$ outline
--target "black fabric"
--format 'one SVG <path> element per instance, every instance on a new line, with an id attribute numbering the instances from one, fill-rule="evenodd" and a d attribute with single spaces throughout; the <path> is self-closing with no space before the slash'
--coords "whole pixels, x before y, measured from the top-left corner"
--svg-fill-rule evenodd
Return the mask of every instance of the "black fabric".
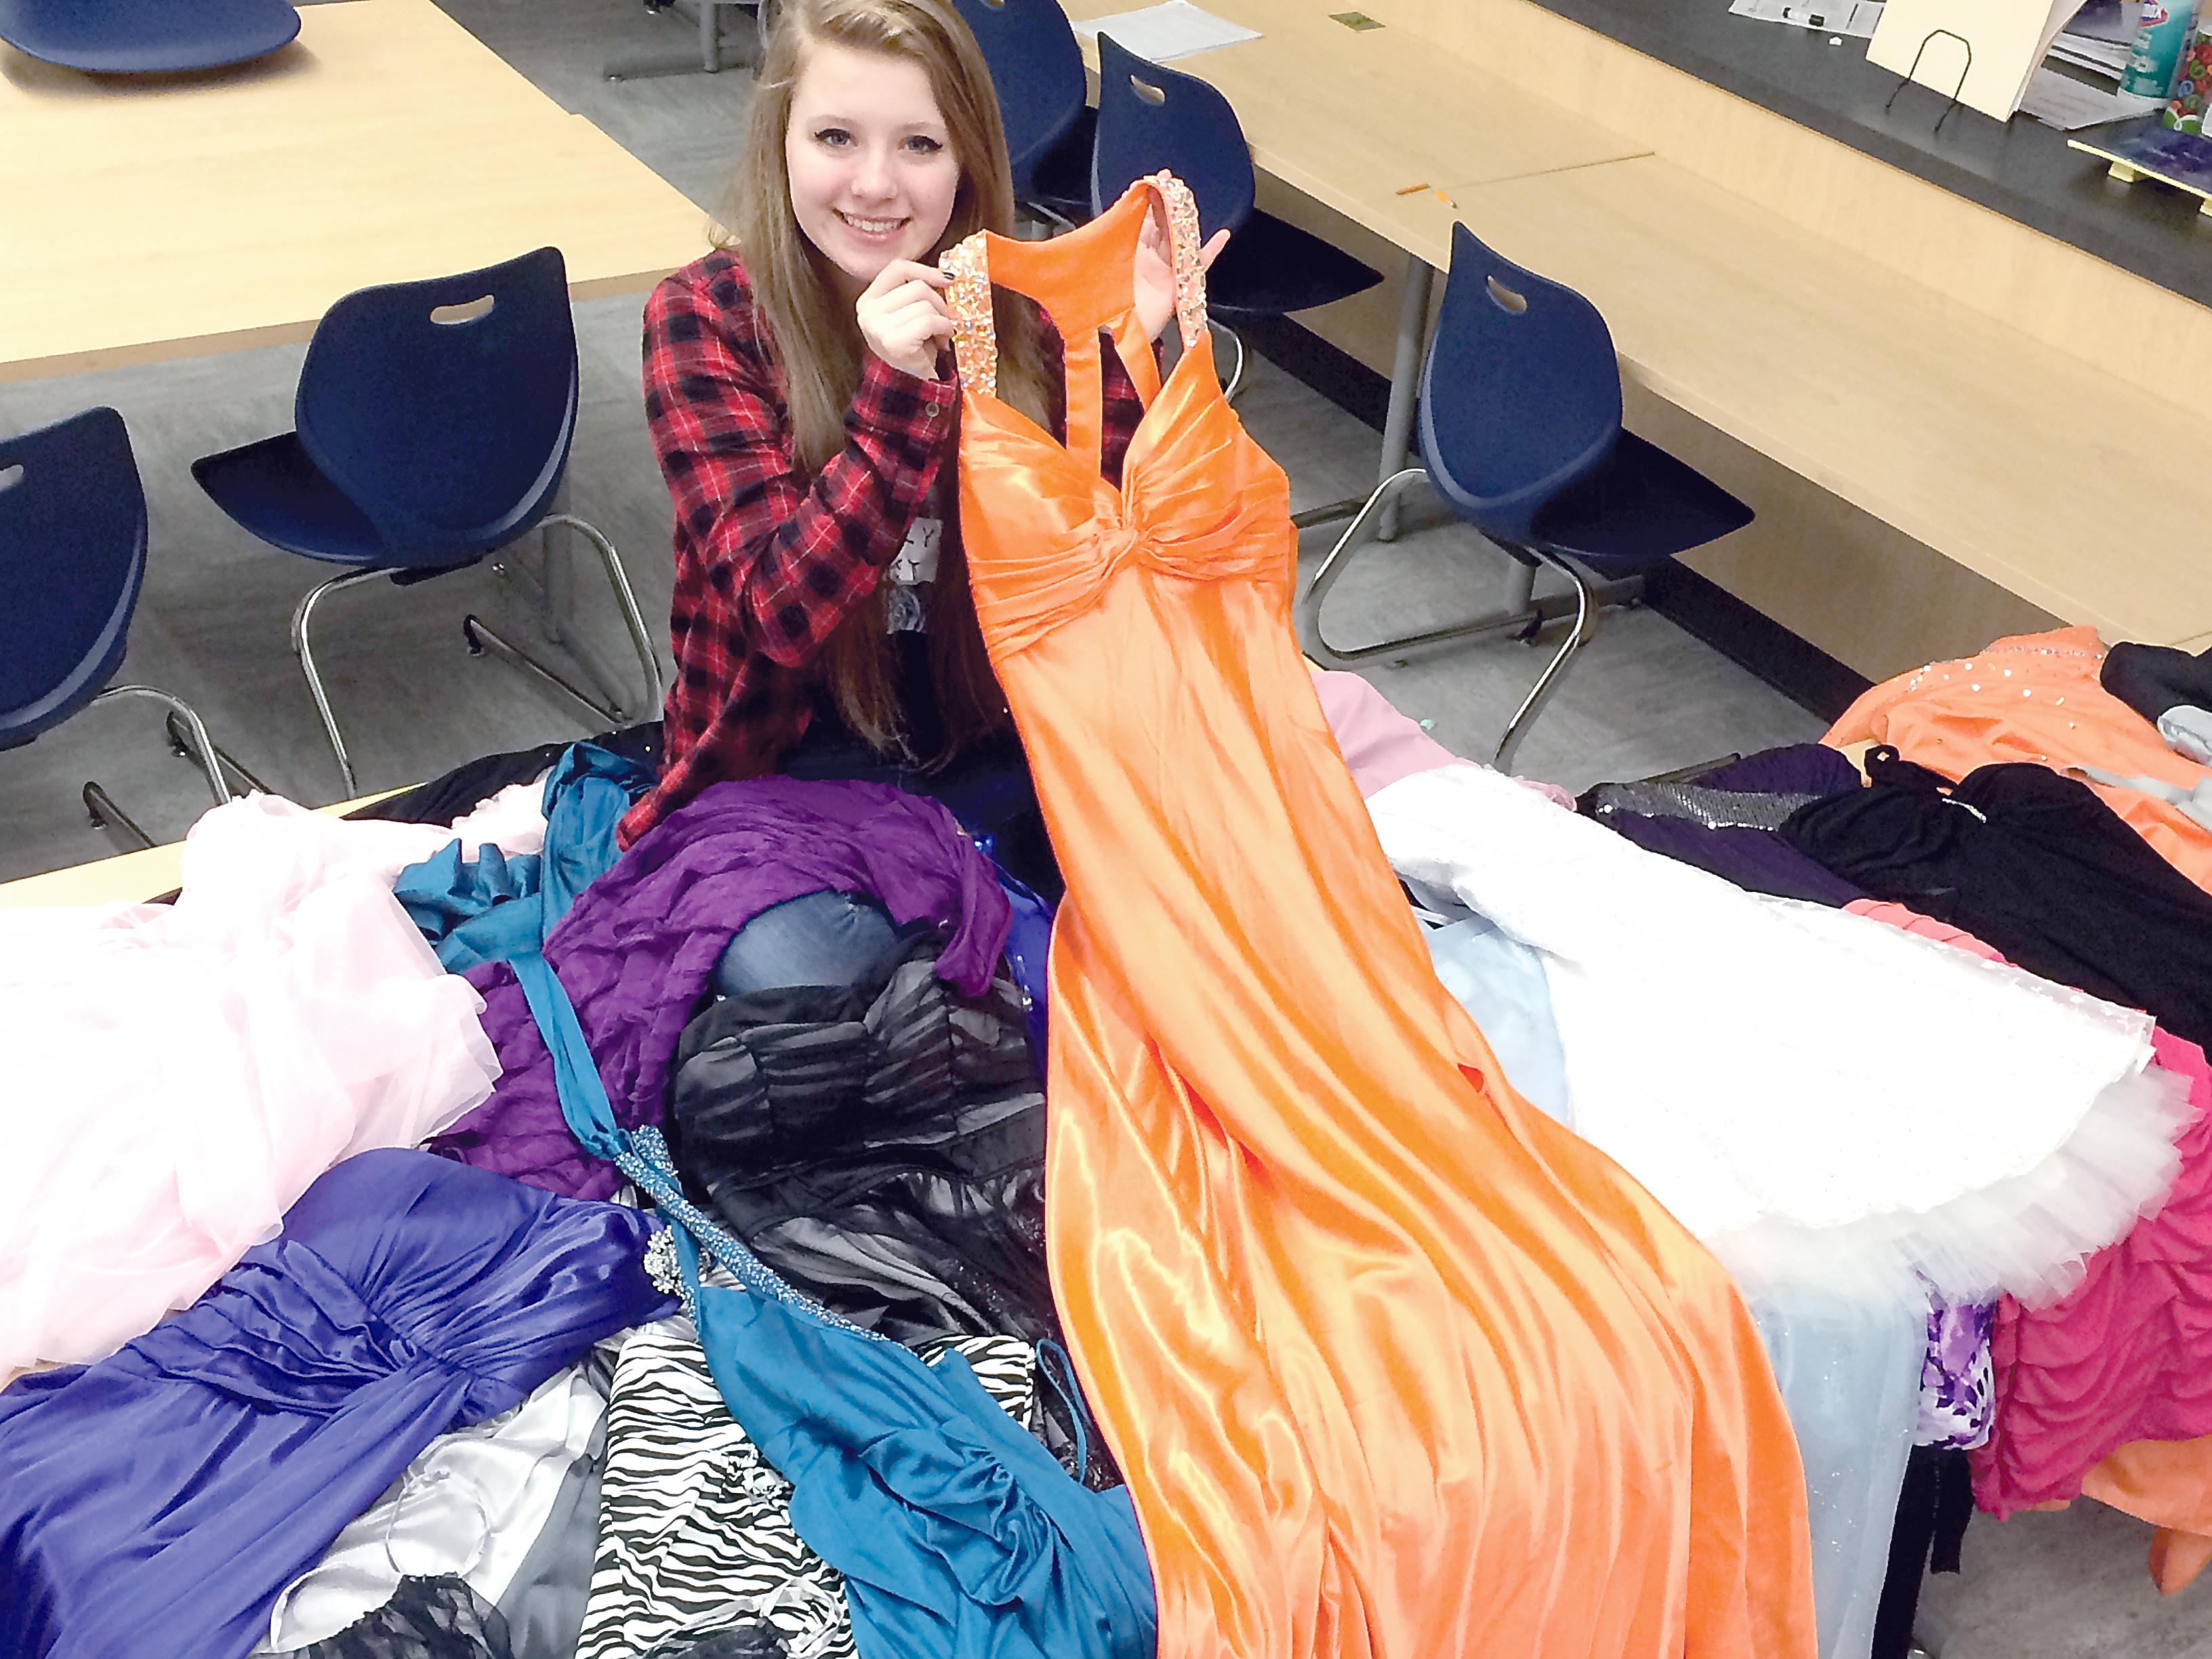
<path id="1" fill-rule="evenodd" d="M 787 1659 L 789 1647 L 780 1633 L 763 1620 L 747 1619 L 702 1638 L 688 1637 L 657 1650 L 649 1659 Z"/>
<path id="2" fill-rule="evenodd" d="M 2112 646 L 2100 667 L 2100 678 L 2105 690 L 2154 723 L 2171 708 L 2181 705 L 2212 708 L 2212 651 L 2195 655 L 2173 647 L 2129 643 Z"/>
<path id="3" fill-rule="evenodd" d="M 568 1466 L 542 1528 L 501 1597 L 497 1608 L 506 1625 L 512 1659 L 574 1659 L 587 1602 L 598 1540 L 601 1492 L 607 1456 L 607 1419 L 603 1413 L 592 1432 L 585 1453 Z M 595 1348 L 582 1362 L 593 1385 L 603 1396 L 611 1392 L 613 1342 Z"/>
<path id="4" fill-rule="evenodd" d="M 1855 766 L 1838 752 L 1819 744 L 1799 744 L 1763 751 L 1709 771 L 1690 783 L 1598 784 L 1578 799 L 1577 809 L 1644 848 L 1713 873 L 1747 890 L 1838 908 L 1868 895 L 1781 840 L 1778 827 L 1808 800 L 1857 790 L 1862 781 Z"/>
<path id="5" fill-rule="evenodd" d="M 2037 764 L 2014 763 L 1981 767 L 1956 785 L 1882 747 L 1869 753 L 1870 787 L 1805 806 L 1783 826 L 1784 839 L 1828 869 L 1875 894 L 1969 931 L 2027 970 L 2106 1000 L 2148 1011 L 2172 1032 L 2201 1044 L 2212 1042 L 2212 899 L 2169 865 L 2086 786 Z"/>
<path id="6" fill-rule="evenodd" d="M 846 1316 L 907 1343 L 951 1335 L 1058 1336 L 1043 1258 L 1043 1104 L 1029 1050 L 1021 994 L 1003 973 L 982 999 L 965 1000 L 935 975 L 936 939 L 911 939 L 872 981 L 855 988 L 799 987 L 724 1000 L 696 1018 L 680 1038 L 670 1120 L 677 1162 L 693 1193 L 772 1267 Z"/>
<path id="7" fill-rule="evenodd" d="M 1956 1575 L 1962 1571 L 1962 1543 L 1976 1507 L 1972 1479 L 1971 1462 L 1962 1449 L 1949 1449 L 1952 1455 L 1940 1464 L 1938 1489 L 1931 1542 L 1930 1571 Z"/>
<path id="8" fill-rule="evenodd" d="M 941 768 L 925 768 L 897 757 L 880 756 L 846 725 L 825 697 L 817 706 L 805 737 L 782 763 L 781 771 L 791 777 L 816 781 L 858 781 L 885 783 L 940 802 L 980 842 L 1000 868 L 1055 905 L 1065 890 L 1018 737 L 1011 732 L 983 743 Z M 898 669 L 903 681 L 927 675 L 919 644 L 926 635 L 902 634 Z M 933 694 L 921 698 L 918 686 L 911 686 L 908 706 L 927 708 L 931 723 L 937 720 Z M 941 728 L 933 724 L 915 740 L 916 752 L 928 752 Z"/>
<path id="9" fill-rule="evenodd" d="M 566 741 L 473 759 L 434 779 L 355 810 L 346 817 L 449 826 L 499 789 L 544 775 L 571 745 Z M 585 739 L 623 757 L 636 761 L 657 774 L 661 763 L 661 724 L 658 720 Z"/>
<path id="10" fill-rule="evenodd" d="M 1905 1659 L 1910 1651 L 1922 1583 L 1933 1550 L 1936 1571 L 1958 1572 L 1960 1544 L 1972 1507 L 1971 1470 L 1966 1452 L 1952 1446 L 1915 1446 L 1909 1457 L 1893 1532 L 1888 1567 L 1876 1617 L 1869 1659 Z"/>
<path id="11" fill-rule="evenodd" d="M 501 1615 L 459 1577 L 402 1578 L 392 1599 L 337 1635 L 289 1653 L 285 1659 L 511 1659 L 507 1632 Z M 159 1641 L 150 1644 L 149 1650 L 159 1650 Z"/>

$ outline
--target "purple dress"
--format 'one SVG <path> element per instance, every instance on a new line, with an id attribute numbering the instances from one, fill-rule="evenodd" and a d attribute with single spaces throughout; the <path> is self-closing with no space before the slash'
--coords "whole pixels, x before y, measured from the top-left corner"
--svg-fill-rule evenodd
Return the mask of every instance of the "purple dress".
<path id="1" fill-rule="evenodd" d="M 883 784 L 801 781 L 778 776 L 713 786 L 662 821 L 586 890 L 547 939 L 544 951 L 574 1007 L 619 1125 L 659 1124 L 678 1042 L 732 936 L 761 910 L 808 893 L 829 889 L 872 895 L 900 925 L 927 918 L 945 937 L 937 973 L 971 998 L 986 989 L 1007 936 L 1011 910 L 994 868 L 942 805 Z M 429 1144 L 440 1153 L 568 1195 L 611 1196 L 621 1180 L 613 1167 L 580 1148 L 562 1116 L 550 1057 L 511 969 L 501 963 L 468 971 L 487 1000 L 483 1022 L 505 1068 L 491 1097 Z"/>
<path id="2" fill-rule="evenodd" d="M 624 1206 L 570 1201 L 416 1151 L 362 1153 L 325 1173 L 286 1214 L 281 1236 L 252 1249 L 200 1302 L 95 1364 L 28 1375 L 0 1393 L 0 1655 L 18 1659 L 110 1659 L 157 1652 L 167 1659 L 244 1659 L 266 1632 L 271 1603 L 438 1434 L 503 1412 L 602 1337 L 673 1310 L 646 1275 L 641 1255 L 658 1224 Z"/>

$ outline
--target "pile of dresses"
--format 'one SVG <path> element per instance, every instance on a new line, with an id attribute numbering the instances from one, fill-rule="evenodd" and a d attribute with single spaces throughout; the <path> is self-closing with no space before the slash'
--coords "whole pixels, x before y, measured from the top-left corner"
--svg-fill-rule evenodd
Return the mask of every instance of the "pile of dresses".
<path id="1" fill-rule="evenodd" d="M 0 1018 L 17 1066 L 1 1247 L 0 1656 L 316 1655 L 316 1659 L 750 1659 L 1528 1654 L 1861 1659 L 1911 1628 L 1890 1564 L 1954 1530 L 1966 1484 L 1991 1508 L 2179 1479 L 2143 1450 L 2211 1433 L 2194 1268 L 2212 1194 L 2198 944 L 2212 851 L 2175 750 L 2072 744 L 2084 689 L 2001 756 L 2002 719 L 1955 701 L 2005 682 L 2058 705 L 2054 655 L 1878 690 L 1831 738 L 1875 740 L 1868 781 L 1832 747 L 1765 756 L 1686 786 L 1620 786 L 1583 803 L 1455 760 L 1349 677 L 1312 675 L 1292 641 L 1287 483 L 1222 401 L 1207 343 L 1193 203 L 1164 176 L 1053 243 L 971 239 L 948 258 L 963 391 L 960 510 L 972 592 L 1066 885 L 1056 911 L 997 866 L 943 804 L 877 782 L 764 778 L 707 787 L 617 856 L 613 826 L 650 779 L 648 740 L 489 758 L 348 823 L 254 797 L 195 826 L 176 903 L 0 916 Z M 995 400 L 992 283 L 1037 298 L 1070 343 L 1066 448 Z M 1128 316 L 1132 262 L 1157 202 L 1170 227 L 1184 351 L 1164 382 Z M 1098 350 L 1120 351 L 1148 410 L 1118 490 L 1098 483 Z"/>
<path id="2" fill-rule="evenodd" d="M 1559 1078 L 1560 1114 L 1627 1164 L 1723 1255 L 1752 1297 L 1808 1462 L 1824 1650 L 1902 1655 L 1923 1565 L 1958 1567 L 1958 1540 L 1975 1502 L 1997 1516 L 2090 1492 L 2162 1524 L 2153 1571 L 2172 1590 L 2212 1556 L 2205 1485 L 2206 1242 L 2205 996 L 2212 836 L 2194 802 L 2212 784 L 2191 738 L 2191 695 L 2212 699 L 2212 674 L 2183 653 L 2101 644 L 2081 629 L 2014 639 L 1874 688 L 1817 744 L 1765 753 L 1681 781 L 1600 785 L 1583 796 L 1579 822 L 1531 817 L 1526 797 L 1397 727 L 1362 782 L 1392 862 L 1433 918 L 1440 969 L 1487 1030 L 1500 1012 L 1527 1024 L 1528 981 L 1452 975 L 1454 935 L 1477 927 L 1533 955 L 1550 1018 L 1531 1075 Z M 1824 1499 L 1821 1440 L 1837 1443 L 1831 1496 L 1857 1490 L 1856 1519 Z M 1875 1325 L 1873 1267 L 1905 1305 Z M 1856 1365 L 1865 1381 L 1842 1396 L 1823 1383 Z M 1808 1331 L 1831 1358 L 1793 1364 Z"/>

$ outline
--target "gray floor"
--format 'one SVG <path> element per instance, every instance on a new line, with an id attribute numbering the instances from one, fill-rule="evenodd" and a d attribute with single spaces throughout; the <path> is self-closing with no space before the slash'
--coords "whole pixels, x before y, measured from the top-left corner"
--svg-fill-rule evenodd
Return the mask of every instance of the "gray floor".
<path id="1" fill-rule="evenodd" d="M 285 639 L 292 606 L 326 571 L 254 543 L 200 495 L 187 471 L 194 457 L 287 428 L 301 349 L 284 348 L 0 386 L 0 431 L 22 430 L 99 403 L 121 409 L 131 430 L 151 508 L 151 558 L 125 672 L 192 700 L 221 741 L 278 791 L 313 804 L 339 798 L 339 779 Z M 503 665 L 464 653 L 459 619 L 472 608 L 529 636 L 535 611 L 513 585 L 486 568 L 404 590 L 376 586 L 340 596 L 326 608 L 322 659 L 366 789 L 398 785 L 489 751 L 578 733 L 574 710 Z M 2212 1653 L 2205 1585 L 2161 1601 L 2143 1570 L 2148 1528 L 2087 1501 L 2068 1512 L 1972 1524 L 1963 1577 L 1931 1580 L 1922 1630 L 1947 1659 L 2136 1659 Z M 1613 612 L 1520 753 L 1518 769 L 1577 787 L 1817 736 L 1822 724 L 1652 612 Z M 720 205 L 750 94 L 744 73 L 607 82 L 598 71 L 610 53 L 690 50 L 694 27 L 624 0 L 442 0 L 448 10 L 563 106 L 587 117 L 709 210 Z M 0 760 L 0 879 L 75 863 L 112 850 L 76 804 L 81 783 L 97 775 L 159 840 L 179 836 L 207 799 L 190 767 L 169 754 L 150 704 L 97 708 Z M 641 605 L 656 629 L 668 604 L 670 509 L 653 462 L 637 388 L 638 297 L 579 304 L 584 406 L 570 471 L 572 509 L 603 527 L 625 552 Z M 1368 551 L 1335 592 L 1331 635 L 1346 644 L 1474 613 L 1491 603 L 1502 573 L 1498 557 L 1463 529 L 1446 526 Z M 1536 648 L 1502 641 L 1430 649 L 1375 668 L 1370 678 L 1459 752 L 1485 756 L 1542 660 Z M 1257 362 L 1238 405 L 1249 428 L 1290 472 L 1297 507 L 1352 494 L 1373 481 L 1376 434 L 1277 370 Z M 624 641 L 588 564 L 578 562 L 576 615 L 599 656 L 619 667 Z M 1308 537 L 1308 567 L 1329 544 L 1323 531 Z"/>

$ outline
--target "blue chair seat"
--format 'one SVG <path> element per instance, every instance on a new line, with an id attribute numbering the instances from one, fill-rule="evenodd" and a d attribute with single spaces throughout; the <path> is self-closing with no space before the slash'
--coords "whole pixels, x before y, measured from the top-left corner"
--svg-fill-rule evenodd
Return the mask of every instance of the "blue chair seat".
<path id="1" fill-rule="evenodd" d="M 200 459 L 191 465 L 194 478 L 221 508 L 250 533 L 286 551 L 335 564 L 367 565 L 385 561 L 387 550 L 372 521 L 314 463 L 294 431 Z"/>
<path id="2" fill-rule="evenodd" d="M 119 668 L 144 569 L 148 529 L 143 493 L 124 422 L 113 410 L 100 408 L 0 442 L 0 475 L 16 472 L 15 485 L 0 492 L 0 569 L 9 600 L 0 619 L 0 748 L 27 743 L 88 705 Z"/>
<path id="3" fill-rule="evenodd" d="M 539 526 L 567 526 L 596 548 L 644 674 L 649 705 L 663 700 L 661 673 L 618 554 L 598 529 L 556 508 L 579 408 L 579 366 L 563 259 L 550 246 L 482 270 L 357 290 L 337 300 L 316 328 L 295 392 L 295 431 L 196 460 L 192 474 L 210 498 L 250 534 L 287 552 L 347 568 L 307 592 L 294 612 L 291 642 L 349 795 L 360 787 L 313 650 L 312 617 L 328 594 L 384 579 L 403 586 L 477 563 Z M 568 632 L 550 600 L 544 609 L 545 631 L 583 665 L 602 702 L 470 616 L 462 630 L 471 651 L 495 650 L 611 724 L 632 718 L 580 638 Z"/>
<path id="4" fill-rule="evenodd" d="M 23 746 L 89 706 L 125 696 L 162 702 L 183 721 L 190 753 L 200 761 L 216 804 L 230 799 L 213 744 L 198 714 L 180 700 L 149 686 L 109 684 L 122 665 L 146 564 L 149 525 L 143 487 L 123 419 L 116 410 L 102 406 L 30 433 L 0 439 L 0 589 L 9 602 L 0 608 L 0 751 Z M 94 783 L 86 784 L 83 798 L 96 825 L 114 822 L 152 844 Z"/>
<path id="5" fill-rule="evenodd" d="M 287 0 L 0 0 L 0 39 L 41 61 L 100 75 L 204 70 L 247 62 L 275 52 L 295 39 L 301 27 L 298 12 Z"/>
<path id="6" fill-rule="evenodd" d="M 1274 317 L 1322 306 L 1366 290 L 1382 282 L 1381 274 L 1322 239 L 1256 209 L 1237 230 L 1206 275 L 1208 310 L 1232 318 L 1241 315 Z"/>
<path id="7" fill-rule="evenodd" d="M 1586 639 L 1601 600 L 1592 584 L 1638 576 L 1751 523 L 1753 509 L 1699 472 L 1625 428 L 1617 351 L 1601 315 L 1583 295 L 1498 256 L 1463 223 L 1454 226 L 1450 274 L 1423 372 L 1417 423 L 1422 465 L 1401 471 L 1378 486 L 1317 570 L 1297 605 L 1297 625 L 1310 652 L 1330 666 L 1443 641 L 1512 631 L 1532 640 L 1551 615 L 1533 592 L 1536 567 L 1548 564 L 1569 580 L 1574 621 L 1565 640 L 1504 729 L 1493 763 L 1502 769 Z M 1422 478 L 1489 542 L 1510 556 L 1505 612 L 1353 647 L 1332 645 L 1320 626 L 1325 599 L 1402 487 Z"/>
<path id="8" fill-rule="evenodd" d="M 1605 460 L 1546 502 L 1533 518 L 1529 541 L 1544 550 L 1569 556 L 1606 577 L 1625 576 L 1656 567 L 1682 552 L 1705 544 L 1751 523 L 1753 509 L 1694 469 L 1624 428 Z"/>
<path id="9" fill-rule="evenodd" d="M 1026 179 L 1016 179 L 1017 201 L 1042 207 L 1071 224 L 1085 223 L 1092 216 L 1091 198 L 1091 157 L 1096 141 L 1097 111 L 1087 104 L 1079 112 L 1074 125 L 1035 162 Z"/>

